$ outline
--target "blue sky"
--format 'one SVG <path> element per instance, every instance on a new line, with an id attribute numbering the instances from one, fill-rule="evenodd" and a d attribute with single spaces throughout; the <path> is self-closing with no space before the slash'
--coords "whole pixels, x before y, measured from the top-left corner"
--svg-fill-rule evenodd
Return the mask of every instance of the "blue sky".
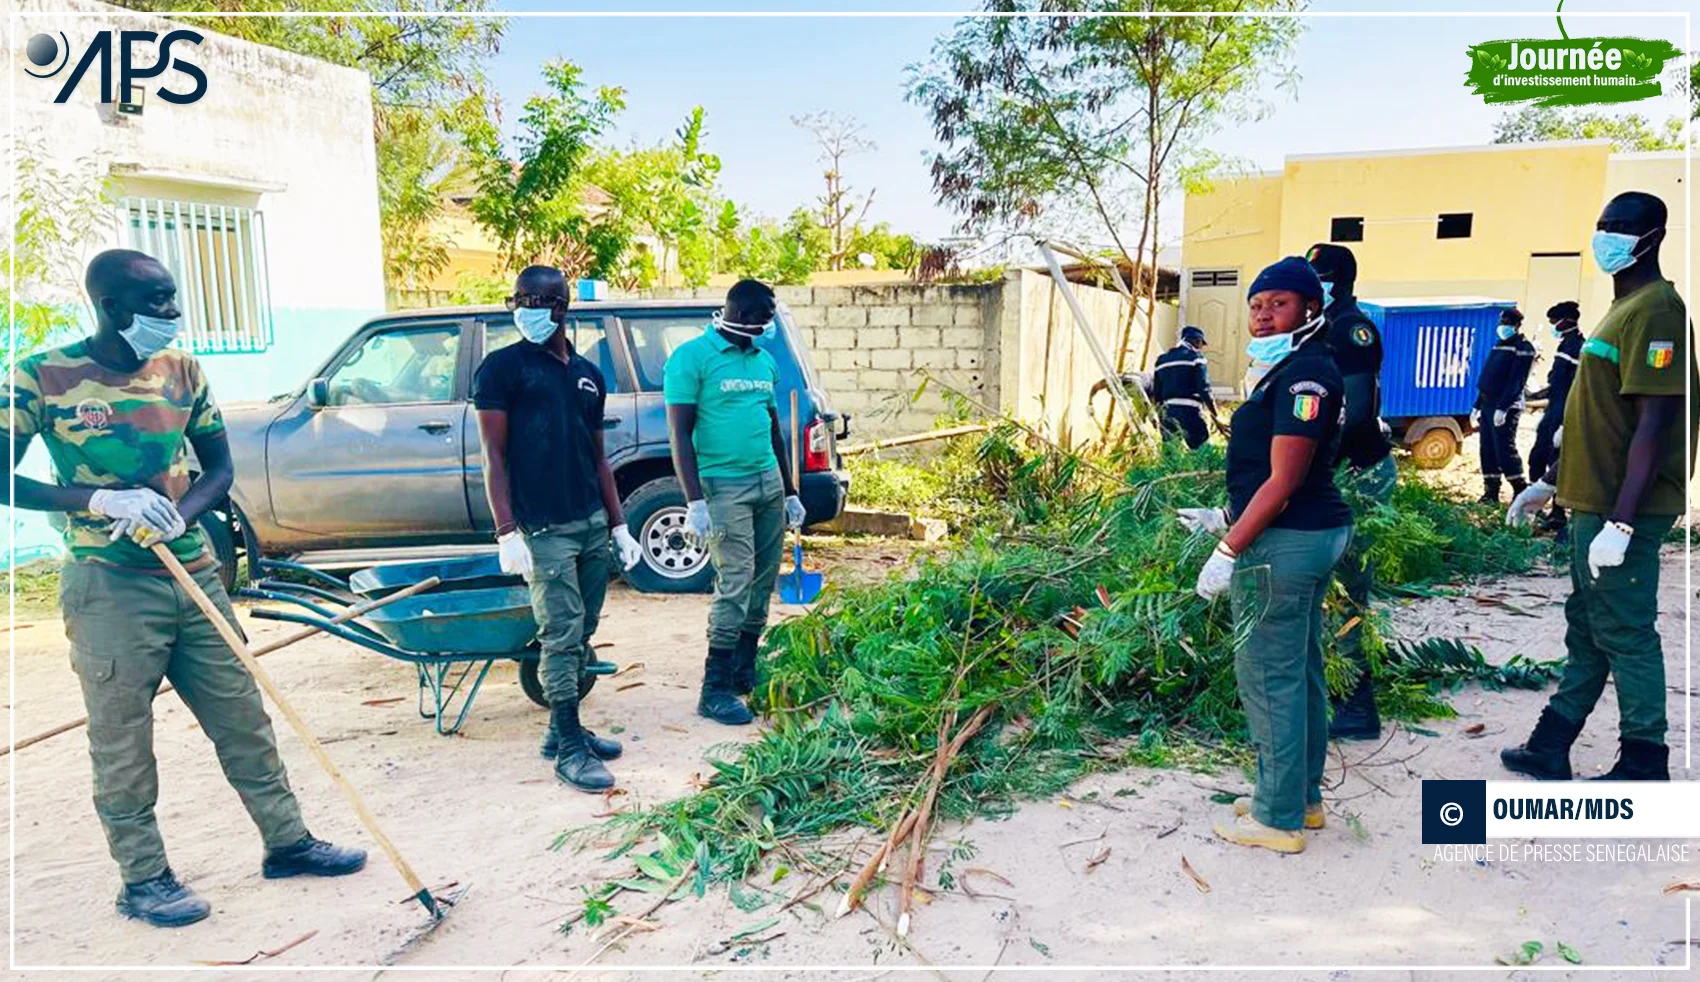
<path id="1" fill-rule="evenodd" d="M 584 67 L 587 82 L 622 86 L 629 100 L 611 140 L 650 144 L 668 138 L 695 104 L 705 107 L 709 149 L 723 157 L 722 192 L 758 213 L 780 216 L 822 192 L 812 137 L 790 124 L 791 115 L 827 109 L 859 118 L 879 150 L 846 160 L 844 170 L 854 190 L 878 189 L 869 217 L 932 239 L 949 233 L 955 218 L 935 204 L 922 154 L 935 145 L 925 114 L 903 100 L 905 66 L 925 60 L 933 40 L 950 26 L 951 17 L 713 18 L 688 16 L 687 12 L 733 8 L 752 11 L 809 9 L 806 5 L 744 0 L 719 4 L 640 0 L 632 6 L 679 13 L 661 17 L 513 19 L 490 74 L 510 120 L 540 83 L 538 67 L 549 58 L 564 57 Z M 1495 38 L 1557 35 L 1550 1 L 1534 0 L 1375 3 L 1358 0 L 1313 0 L 1318 12 L 1422 10 L 1528 12 L 1512 17 L 1309 17 L 1295 56 L 1301 80 L 1295 92 L 1270 94 L 1274 110 L 1265 120 L 1210 136 L 1209 147 L 1257 169 L 1278 168 L 1286 154 L 1487 143 L 1500 109 L 1487 107 L 1462 85 L 1467 45 Z M 1571 36 L 1623 34 L 1667 38 L 1684 47 L 1683 0 L 1569 0 L 1564 23 Z M 931 0 L 909 3 L 844 0 L 811 9 L 961 12 L 979 4 Z M 500 10 L 607 10 L 607 1 L 497 0 Z M 1633 109 L 1658 120 L 1682 111 L 1680 97 L 1636 104 Z M 1614 13 L 1624 6 L 1667 15 L 1642 20 Z M 1614 12 L 1610 18 L 1580 17 L 1580 13 Z"/>

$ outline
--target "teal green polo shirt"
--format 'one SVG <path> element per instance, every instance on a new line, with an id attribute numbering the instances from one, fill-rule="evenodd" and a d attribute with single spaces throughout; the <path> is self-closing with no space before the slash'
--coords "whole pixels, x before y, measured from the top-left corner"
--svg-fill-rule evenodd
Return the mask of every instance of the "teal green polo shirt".
<path id="1" fill-rule="evenodd" d="M 696 405 L 698 415 L 692 440 L 701 477 L 741 477 L 761 474 L 779 466 L 773 451 L 769 409 L 777 409 L 775 393 L 779 377 L 778 365 L 771 355 L 754 344 L 745 350 L 724 337 L 710 325 L 701 335 L 674 350 L 664 368 L 664 397 L 667 405 Z"/>

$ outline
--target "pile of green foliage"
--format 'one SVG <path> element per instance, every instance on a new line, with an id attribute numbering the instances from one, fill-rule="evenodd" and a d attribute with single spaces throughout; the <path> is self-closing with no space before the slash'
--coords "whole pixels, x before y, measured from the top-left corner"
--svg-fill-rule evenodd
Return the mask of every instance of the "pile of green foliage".
<path id="1" fill-rule="evenodd" d="M 1215 446 L 1189 453 L 1172 445 L 1110 460 L 1034 450 L 1010 428 L 974 445 L 977 480 L 993 504 L 981 509 L 982 529 L 966 541 L 879 585 L 834 589 L 808 614 L 771 628 L 758 693 L 774 724 L 761 738 L 714 762 L 712 780 L 697 794 L 611 820 L 625 854 L 658 833 L 675 855 L 695 857 L 697 884 L 746 877 L 777 844 L 805 841 L 847 826 L 887 827 L 907 804 L 936 751 L 941 719 L 994 706 L 993 721 L 963 747 L 935 809 L 944 820 L 1008 811 L 1020 800 L 1056 792 L 1091 770 L 1123 763 L 1236 763 L 1248 759 L 1244 720 L 1237 702 L 1232 658 L 1246 626 L 1235 623 L 1226 602 L 1208 603 L 1193 594 L 1193 580 L 1214 541 L 1185 531 L 1173 518 L 1175 508 L 1222 502 L 1222 454 Z M 1492 510 L 1451 501 L 1408 475 L 1391 508 L 1367 506 L 1359 525 L 1392 590 L 1414 590 L 1480 575 L 1525 572 L 1542 548 L 1523 531 L 1507 529 Z M 1522 661 L 1496 668 L 1471 647 L 1439 638 L 1384 643 L 1378 617 L 1370 615 L 1364 633 L 1389 697 L 1383 708 L 1395 720 L 1451 712 L 1438 697 L 1462 683 L 1538 687 L 1552 679 L 1554 664 Z M 1346 661 L 1331 658 L 1330 681 L 1339 688 L 1355 681 Z M 1330 599 L 1329 643 L 1346 624 L 1339 596 Z M 604 887 L 597 900 L 617 889 L 643 889 L 643 878 Z"/>

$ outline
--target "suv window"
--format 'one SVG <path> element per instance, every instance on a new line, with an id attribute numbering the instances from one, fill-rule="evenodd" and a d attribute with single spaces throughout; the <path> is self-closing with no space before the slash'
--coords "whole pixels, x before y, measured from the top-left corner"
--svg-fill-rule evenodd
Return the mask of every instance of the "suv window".
<path id="1" fill-rule="evenodd" d="M 576 351 L 599 368 L 603 375 L 608 393 L 620 393 L 623 387 L 615 365 L 611 347 L 605 335 L 602 320 L 597 318 L 569 318 L 567 325 L 568 337 Z M 518 327 L 509 319 L 483 321 L 485 330 L 484 351 L 485 355 L 520 341 Z"/>
<path id="2" fill-rule="evenodd" d="M 660 391 L 663 386 L 665 362 L 677 348 L 700 335 L 712 317 L 712 311 L 686 311 L 652 314 L 627 314 L 622 316 L 627 327 L 640 388 L 644 391 Z"/>
<path id="3" fill-rule="evenodd" d="M 449 401 L 453 398 L 460 339 L 459 324 L 446 324 L 385 331 L 370 336 L 329 378 L 329 406 L 371 405 Z"/>

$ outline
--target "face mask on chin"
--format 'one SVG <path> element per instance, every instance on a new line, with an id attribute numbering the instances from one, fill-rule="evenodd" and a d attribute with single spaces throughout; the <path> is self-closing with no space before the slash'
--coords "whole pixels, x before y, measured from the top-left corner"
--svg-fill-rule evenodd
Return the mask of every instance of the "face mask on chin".
<path id="1" fill-rule="evenodd" d="M 1293 349 L 1307 340 L 1324 321 L 1323 315 L 1319 313 L 1292 332 L 1251 339 L 1246 348 L 1247 355 L 1255 361 L 1273 365 L 1289 355 Z"/>

